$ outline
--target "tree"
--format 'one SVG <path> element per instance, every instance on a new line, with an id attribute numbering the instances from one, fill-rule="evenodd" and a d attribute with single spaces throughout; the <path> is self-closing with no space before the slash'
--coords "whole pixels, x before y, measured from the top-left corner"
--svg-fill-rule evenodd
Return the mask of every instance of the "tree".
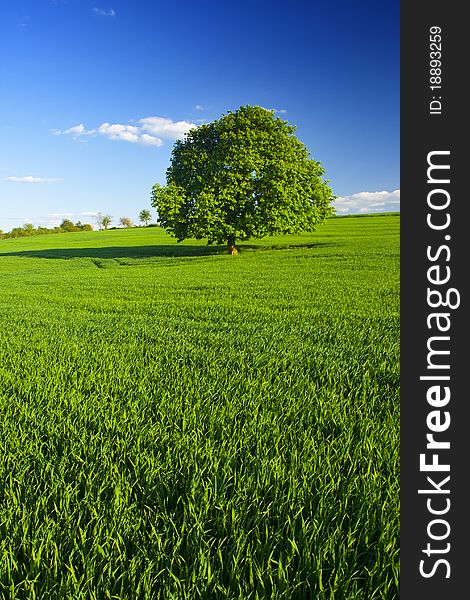
<path id="1" fill-rule="evenodd" d="M 77 221 L 75 224 L 75 226 L 78 230 L 83 231 L 92 231 L 93 229 L 92 225 L 87 223 L 82 223 L 81 221 Z"/>
<path id="2" fill-rule="evenodd" d="M 107 230 L 113 219 L 112 215 L 107 214 L 109 215 L 100 215 L 99 220 L 99 225 L 106 230 Z"/>
<path id="3" fill-rule="evenodd" d="M 126 228 L 129 228 L 133 226 L 133 222 L 131 218 L 127 217 L 121 217 L 120 220 L 121 225 Z"/>
<path id="4" fill-rule="evenodd" d="M 25 231 L 27 235 L 31 235 L 34 231 L 34 225 L 31 223 L 25 223 L 23 226 L 24 233 Z"/>
<path id="5" fill-rule="evenodd" d="M 145 224 L 146 227 L 151 219 L 151 213 L 149 210 L 145 209 L 143 209 L 139 214 L 139 220 Z"/>
<path id="6" fill-rule="evenodd" d="M 308 149 L 294 136 L 295 128 L 262 107 L 242 106 L 235 112 L 229 112 L 220 119 L 193 129 L 181 140 L 177 140 L 173 148 L 171 162 L 166 175 L 167 186 L 154 185 L 151 192 L 152 204 L 157 210 L 161 224 L 180 241 L 189 237 L 207 238 L 208 243 L 227 243 L 229 253 L 237 254 L 236 241 L 275 234 L 298 233 L 304 231 L 311 231 L 333 213 L 331 190 L 322 178 L 324 170 L 321 164 L 310 158 Z"/>
<path id="7" fill-rule="evenodd" d="M 79 227 L 76 226 L 71 220 L 67 219 L 63 219 L 63 220 L 60 225 L 60 229 L 67 232 L 74 232 L 79 231 Z"/>

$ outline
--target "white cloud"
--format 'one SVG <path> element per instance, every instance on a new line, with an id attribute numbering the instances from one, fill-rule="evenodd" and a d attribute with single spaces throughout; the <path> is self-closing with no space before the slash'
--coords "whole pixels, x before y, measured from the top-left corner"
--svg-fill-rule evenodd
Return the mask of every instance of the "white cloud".
<path id="1" fill-rule="evenodd" d="M 83 135 L 88 133 L 85 129 L 85 127 L 83 123 L 82 123 L 78 125 L 70 128 L 64 131 L 63 133 L 78 136 Z"/>
<path id="2" fill-rule="evenodd" d="M 153 136 L 157 136 L 164 139 L 183 139 L 184 135 L 197 125 L 186 121 L 179 121 L 175 122 L 170 119 L 162 117 L 148 117 L 139 120 L 142 130 Z"/>
<path id="3" fill-rule="evenodd" d="M 287 113 L 287 110 L 285 109 L 269 108 L 261 107 L 270 112 L 273 112 L 279 114 L 283 114 Z"/>
<path id="4" fill-rule="evenodd" d="M 70 135 L 75 138 L 85 136 L 90 136 L 96 134 L 96 130 L 94 129 L 90 130 L 86 130 L 86 129 L 83 123 L 77 125 L 64 130 L 55 129 L 51 130 L 51 134 L 56 135 Z"/>
<path id="5" fill-rule="evenodd" d="M 400 210 L 400 189 L 392 191 L 360 192 L 347 196 L 336 198 L 333 204 L 336 208 L 336 212 L 340 214 L 366 213 L 381 212 L 395 212 Z"/>
<path id="6" fill-rule="evenodd" d="M 113 19 L 116 15 L 116 13 L 114 9 L 108 9 L 110 10 L 103 9 L 96 7 L 92 9 L 94 13 L 100 16 L 112 17 Z"/>
<path id="7" fill-rule="evenodd" d="M 85 222 L 90 222 L 91 218 L 95 218 L 98 214 L 97 212 L 89 211 L 84 211 L 76 213 L 71 212 L 51 213 L 38 218 L 37 221 L 38 225 L 48 227 L 54 227 L 59 226 L 64 219 L 72 220 L 74 222 L 78 221 Z M 25 222 L 34 222 L 30 219 L 29 221 L 24 219 Z"/>
<path id="8" fill-rule="evenodd" d="M 138 137 L 137 128 L 133 126 L 127 125 L 103 123 L 103 124 L 99 126 L 98 131 L 101 134 L 106 136 L 112 140 L 121 140 L 128 141 L 134 143 L 138 141 Z"/>
<path id="9" fill-rule="evenodd" d="M 194 107 L 195 110 L 201 111 L 205 109 L 205 107 L 204 106 L 200 104 L 196 104 Z"/>
<path id="10" fill-rule="evenodd" d="M 10 176 L 3 179 L 6 181 L 21 183 L 53 183 L 57 182 L 62 181 L 62 179 L 50 178 L 36 177 L 29 175 L 27 176 Z"/>
<path id="11" fill-rule="evenodd" d="M 75 139 L 90 136 L 101 135 L 106 137 L 111 140 L 118 140 L 146 146 L 159 146 L 163 145 L 165 139 L 175 140 L 176 139 L 183 139 L 184 135 L 191 129 L 198 125 L 185 121 L 173 121 L 167 118 L 154 116 L 141 119 L 136 121 L 137 125 L 133 125 L 116 123 L 112 124 L 107 122 L 101 124 L 98 128 L 87 130 L 83 123 L 74 126 L 64 130 L 56 129 L 51 130 L 51 135 L 69 135 Z"/>
<path id="12" fill-rule="evenodd" d="M 140 127 L 130 125 L 114 124 L 104 123 L 98 127 L 98 132 L 112 140 L 119 140 L 133 143 L 137 143 L 148 146 L 160 146 L 163 144 L 163 140 L 158 137 L 143 133 Z"/>
<path id="13" fill-rule="evenodd" d="M 140 143 L 147 146 L 159 146 L 163 145 L 163 140 L 157 137 L 152 136 L 148 134 L 144 133 L 139 136 L 139 143 Z"/>

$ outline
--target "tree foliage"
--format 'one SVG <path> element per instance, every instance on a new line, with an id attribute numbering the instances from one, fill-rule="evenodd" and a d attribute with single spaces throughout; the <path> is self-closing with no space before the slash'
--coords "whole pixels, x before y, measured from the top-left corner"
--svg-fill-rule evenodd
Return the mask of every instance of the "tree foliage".
<path id="1" fill-rule="evenodd" d="M 60 225 L 60 227 L 63 231 L 68 232 L 73 232 L 78 231 L 80 230 L 78 226 L 74 224 L 71 220 L 67 219 L 63 219 Z"/>
<path id="2" fill-rule="evenodd" d="M 121 225 L 126 228 L 130 228 L 133 226 L 133 222 L 131 218 L 129 217 L 121 217 L 120 220 Z"/>
<path id="3" fill-rule="evenodd" d="M 144 209 L 140 211 L 139 216 L 139 220 L 147 226 L 149 221 L 151 220 L 151 213 L 148 209 Z"/>
<path id="4" fill-rule="evenodd" d="M 236 253 L 236 240 L 269 235 L 312 231 L 332 213 L 332 191 L 322 178 L 324 170 L 320 163 L 310 158 L 308 149 L 294 135 L 295 127 L 275 116 L 273 112 L 260 107 L 243 106 L 235 112 L 229 112 L 220 119 L 191 130 L 184 139 L 175 142 L 165 187 L 157 184 L 152 187 L 152 205 L 157 209 L 161 225 L 174 234 L 179 241 L 190 237 L 207 239 L 209 243 L 227 243 L 231 252 Z"/>
<path id="5" fill-rule="evenodd" d="M 111 215 L 107 214 L 105 215 L 100 215 L 98 220 L 100 228 L 103 227 L 106 231 L 114 218 Z"/>
<path id="6" fill-rule="evenodd" d="M 41 226 L 35 228 L 33 224 L 29 223 L 25 223 L 22 227 L 18 227 L 14 228 L 9 232 L 4 233 L 0 231 L 0 239 L 5 239 L 49 234 L 56 233 L 83 231 L 92 231 L 93 227 L 88 223 L 82 224 L 79 220 L 74 224 L 73 222 L 67 219 L 63 219 L 62 223 L 57 227 L 49 228 Z"/>

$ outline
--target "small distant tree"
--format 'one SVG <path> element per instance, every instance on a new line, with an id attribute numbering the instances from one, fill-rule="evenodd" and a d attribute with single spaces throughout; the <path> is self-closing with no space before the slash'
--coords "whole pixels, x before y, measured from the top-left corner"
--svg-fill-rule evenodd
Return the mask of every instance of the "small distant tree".
<path id="1" fill-rule="evenodd" d="M 126 228 L 130 228 L 133 226 L 133 222 L 131 218 L 127 217 L 121 217 L 120 220 L 121 225 Z"/>
<path id="2" fill-rule="evenodd" d="M 33 233 L 34 229 L 34 225 L 30 223 L 25 223 L 23 226 L 23 230 L 29 235 Z"/>
<path id="3" fill-rule="evenodd" d="M 139 220 L 147 226 L 149 221 L 151 220 L 151 213 L 149 210 L 145 209 L 143 209 L 139 214 Z"/>
<path id="4" fill-rule="evenodd" d="M 62 223 L 60 225 L 60 229 L 61 229 L 66 232 L 74 232 L 79 231 L 79 229 L 71 220 L 67 219 L 63 219 Z"/>
<path id="5" fill-rule="evenodd" d="M 81 221 L 77 221 L 74 226 L 78 229 L 76 230 L 85 231 L 92 231 L 93 229 L 93 228 L 90 224 L 86 223 L 82 223 Z"/>
<path id="6" fill-rule="evenodd" d="M 106 215 L 101 215 L 99 219 L 100 228 L 104 228 L 106 231 L 114 218 L 110 215 L 108 214 Z"/>

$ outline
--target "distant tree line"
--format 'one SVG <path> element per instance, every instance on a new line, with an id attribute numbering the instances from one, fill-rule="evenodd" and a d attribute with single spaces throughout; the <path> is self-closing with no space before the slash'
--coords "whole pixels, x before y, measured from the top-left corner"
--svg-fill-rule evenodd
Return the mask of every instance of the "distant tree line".
<path id="1" fill-rule="evenodd" d="M 90 224 L 78 221 L 75 223 L 68 219 L 63 219 L 60 225 L 52 228 L 40 226 L 36 228 L 30 223 L 25 223 L 23 226 L 14 228 L 9 232 L 4 232 L 0 229 L 0 239 L 24 237 L 35 235 L 42 235 L 56 233 L 87 231 L 92 231 L 94 227 Z M 110 227 L 113 221 L 113 217 L 108 214 L 97 213 L 96 218 L 96 223 L 100 230 L 117 229 L 117 227 Z M 149 224 L 152 218 L 151 211 L 144 209 L 139 212 L 139 219 L 143 226 L 156 226 L 156 224 Z M 131 218 L 125 216 L 118 219 L 122 228 L 130 228 L 136 226 Z"/>
<path id="2" fill-rule="evenodd" d="M 89 231 L 93 230 L 92 224 L 78 222 L 74 223 L 70 220 L 64 219 L 60 225 L 56 227 L 50 228 L 40 226 L 36 228 L 30 223 L 26 223 L 21 227 L 14 228 L 9 232 L 4 233 L 0 231 L 0 238 L 3 239 L 23 237 L 38 235 L 44 235 L 54 233 L 60 233 L 76 231 Z"/>

